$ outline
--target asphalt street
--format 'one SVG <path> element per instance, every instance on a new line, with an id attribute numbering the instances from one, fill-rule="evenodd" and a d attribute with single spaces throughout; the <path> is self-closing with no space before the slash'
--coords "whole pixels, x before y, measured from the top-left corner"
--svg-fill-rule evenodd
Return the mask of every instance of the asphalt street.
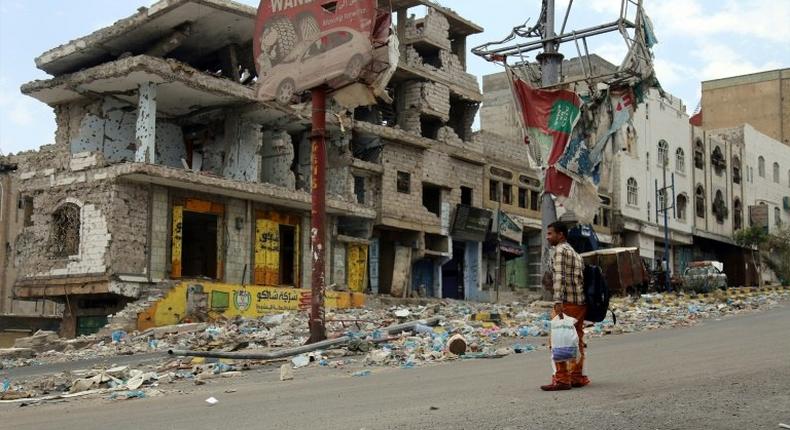
<path id="1" fill-rule="evenodd" d="M 779 423 L 790 423 L 790 309 L 786 306 L 769 311 L 750 313 L 719 321 L 711 320 L 689 328 L 661 330 L 593 339 L 589 343 L 587 372 L 594 383 L 584 388 L 552 393 L 541 392 L 538 387 L 550 379 L 550 365 L 545 351 L 511 355 L 503 359 L 466 361 L 409 369 L 373 369 L 370 376 L 354 377 L 339 369 L 311 368 L 296 370 L 295 381 L 280 382 L 278 372 L 267 370 L 248 372 L 238 378 L 214 380 L 202 387 L 184 383 L 184 393 L 130 400 L 80 400 L 23 407 L 0 404 L 0 427 L 14 430 L 35 429 L 89 430 L 98 429 L 448 429 L 761 429 L 777 429 Z M 213 395 L 219 402 L 211 407 L 204 400 Z"/>

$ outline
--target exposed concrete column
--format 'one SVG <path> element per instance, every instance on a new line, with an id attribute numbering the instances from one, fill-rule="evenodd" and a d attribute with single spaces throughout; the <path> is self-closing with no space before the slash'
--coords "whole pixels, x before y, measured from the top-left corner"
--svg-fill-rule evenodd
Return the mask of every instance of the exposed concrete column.
<path id="1" fill-rule="evenodd" d="M 151 82 L 147 82 L 139 85 L 139 92 L 138 111 L 136 125 L 136 144 L 135 162 L 155 163 L 156 118 L 157 107 L 156 98 L 156 84 Z"/>

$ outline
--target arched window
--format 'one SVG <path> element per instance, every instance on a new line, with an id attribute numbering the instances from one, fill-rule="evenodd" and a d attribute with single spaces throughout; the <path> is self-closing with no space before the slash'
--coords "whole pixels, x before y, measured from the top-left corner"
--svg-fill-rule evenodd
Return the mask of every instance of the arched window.
<path id="1" fill-rule="evenodd" d="M 676 209 L 676 215 L 678 220 L 684 221 L 686 220 L 687 204 L 687 197 L 684 193 L 677 196 Z"/>
<path id="2" fill-rule="evenodd" d="M 739 198 L 735 198 L 733 205 L 733 229 L 738 230 L 743 227 L 743 223 L 742 204 Z"/>
<path id="3" fill-rule="evenodd" d="M 52 234 L 52 246 L 54 257 L 67 257 L 79 254 L 80 236 L 81 225 L 80 224 L 80 207 L 72 203 L 65 203 L 54 212 L 52 223 L 53 227 Z"/>
<path id="4" fill-rule="evenodd" d="M 638 185 L 636 180 L 632 177 L 627 180 L 627 203 L 630 205 L 638 206 Z"/>
<path id="5" fill-rule="evenodd" d="M 765 178 L 766 174 L 765 169 L 765 160 L 763 156 L 759 156 L 758 159 L 758 175 L 763 178 Z"/>
<path id="6" fill-rule="evenodd" d="M 716 220 L 719 224 L 723 224 L 728 216 L 728 209 L 724 200 L 722 191 L 717 189 L 713 203 L 713 212 L 715 216 Z"/>
<path id="7" fill-rule="evenodd" d="M 681 173 L 685 171 L 685 154 L 682 148 L 678 148 L 676 152 L 676 171 L 681 172 Z"/>
<path id="8" fill-rule="evenodd" d="M 776 184 L 780 183 L 780 167 L 778 163 L 774 161 L 773 166 L 773 180 Z"/>
<path id="9" fill-rule="evenodd" d="M 724 156 L 720 147 L 716 146 L 713 150 L 711 154 L 711 164 L 714 168 L 715 172 L 717 176 L 721 176 L 726 168 L 726 160 Z"/>
<path id="10" fill-rule="evenodd" d="M 737 157 L 733 157 L 732 162 L 732 172 L 733 182 L 737 184 L 741 184 L 741 166 L 740 159 Z"/>
<path id="11" fill-rule="evenodd" d="M 702 142 L 699 138 L 695 141 L 694 152 L 694 162 L 695 168 L 700 169 L 704 169 L 704 147 Z"/>
<path id="12" fill-rule="evenodd" d="M 705 218 L 705 192 L 703 187 L 701 184 L 696 187 L 695 196 L 695 208 L 696 216 L 700 218 Z"/>
<path id="13" fill-rule="evenodd" d="M 774 208 L 775 225 L 777 226 L 781 226 L 782 224 L 781 215 L 781 211 L 779 207 Z"/>
<path id="14" fill-rule="evenodd" d="M 667 190 L 663 189 L 658 191 L 658 196 L 657 207 L 659 211 L 666 209 L 667 205 L 667 196 L 666 191 Z"/>
<path id="15" fill-rule="evenodd" d="M 669 148 L 668 143 L 664 140 L 660 140 L 658 144 L 658 161 L 661 166 L 665 166 L 668 165 L 668 156 Z"/>

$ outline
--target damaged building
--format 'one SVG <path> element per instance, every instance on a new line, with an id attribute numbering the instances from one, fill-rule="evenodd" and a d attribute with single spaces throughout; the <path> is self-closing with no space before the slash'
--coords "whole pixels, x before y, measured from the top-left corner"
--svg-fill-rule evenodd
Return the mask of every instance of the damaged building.
<path id="1" fill-rule="evenodd" d="M 24 300 L 48 299 L 63 305 L 62 335 L 72 336 L 94 330 L 125 305 L 183 279 L 296 288 L 309 284 L 310 168 L 309 120 L 292 109 L 259 103 L 254 94 L 255 75 L 251 52 L 256 9 L 230 1 L 162 1 L 109 27 L 46 52 L 36 59 L 36 66 L 54 77 L 25 84 L 21 92 L 53 107 L 57 125 L 55 144 L 41 150 L 39 155 L 20 160 L 11 180 L 17 184 L 18 216 L 24 219 L 15 237 L 8 237 L 8 263 L 14 274 L 3 279 L 5 289 L 13 285 L 13 297 Z M 335 186 L 328 198 L 328 243 L 352 256 L 358 244 L 367 244 L 376 214 L 373 204 L 360 203 Z M 333 131 L 330 154 L 348 150 L 350 136 Z M 332 166 L 334 178 L 342 171 L 352 183 L 351 171 Z M 350 287 L 361 289 L 364 276 L 355 277 Z M 361 262 L 349 257 L 349 265 L 366 264 Z M 332 282 L 350 284 L 346 278 Z"/>
<path id="2" fill-rule="evenodd" d="M 259 101 L 254 90 L 257 81 L 252 52 L 256 9 L 226 0 L 163 0 L 101 30 L 53 49 L 36 58 L 36 66 L 53 77 L 24 84 L 21 91 L 53 108 L 57 126 L 55 143 L 36 152 L 4 158 L 4 180 L 13 184 L 14 194 L 3 194 L 3 216 L 17 222 L 5 235 L 3 296 L 16 303 L 47 300 L 54 314 L 62 313 L 61 334 L 68 336 L 89 333 L 108 323 L 108 318 L 133 303 L 143 316 L 147 307 L 187 281 L 190 303 L 205 283 L 310 289 L 310 242 L 311 170 L 310 115 L 305 102 L 287 106 Z M 408 296 L 483 299 L 481 264 L 484 238 L 490 228 L 491 212 L 483 209 L 484 145 L 473 137 L 472 125 L 482 97 L 475 77 L 466 72 L 466 38 L 483 30 L 449 9 L 422 0 L 395 0 L 379 6 L 394 11 L 401 61 L 386 91 L 391 102 L 345 111 L 334 104 L 328 117 L 327 284 L 334 290 Z M 202 298 L 209 310 L 221 312 L 231 304 L 249 306 L 249 296 L 235 290 Z M 169 317 L 179 322 L 189 318 L 171 306 Z"/>

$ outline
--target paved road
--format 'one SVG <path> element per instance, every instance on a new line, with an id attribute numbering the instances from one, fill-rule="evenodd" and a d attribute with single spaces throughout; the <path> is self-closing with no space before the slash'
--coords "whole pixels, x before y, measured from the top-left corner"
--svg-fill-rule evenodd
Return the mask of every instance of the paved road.
<path id="1" fill-rule="evenodd" d="M 515 355 L 497 360 L 466 361 L 409 370 L 376 368 L 369 377 L 352 377 L 337 370 L 322 368 L 301 369 L 293 382 L 279 382 L 277 372 L 265 371 L 250 373 L 235 379 L 220 380 L 201 387 L 183 385 L 189 392 L 181 395 L 121 401 L 80 401 L 24 407 L 0 406 L 0 427 L 17 430 L 32 429 L 210 429 L 508 429 L 537 428 L 570 429 L 777 429 L 780 422 L 790 423 L 790 307 L 704 323 L 692 328 L 674 329 L 594 339 L 589 350 L 589 372 L 594 384 L 582 389 L 556 393 L 542 393 L 537 386 L 548 381 L 549 364 L 546 352 Z M 220 402 L 211 408 L 203 401 L 213 395 Z"/>

